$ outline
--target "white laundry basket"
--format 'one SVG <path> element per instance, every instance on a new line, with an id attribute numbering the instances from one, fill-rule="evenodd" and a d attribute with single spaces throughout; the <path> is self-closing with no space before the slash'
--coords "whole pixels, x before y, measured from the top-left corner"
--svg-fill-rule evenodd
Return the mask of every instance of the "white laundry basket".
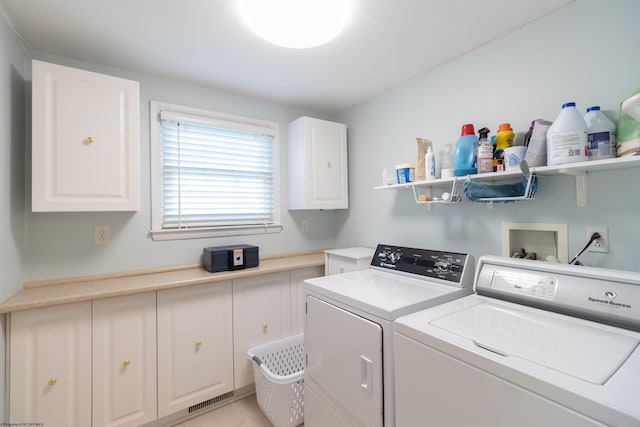
<path id="1" fill-rule="evenodd" d="M 298 426 L 304 422 L 303 406 L 304 402 L 303 390 L 304 386 L 304 354 L 303 333 L 248 349 L 248 357 L 254 361 L 253 367 L 257 401 L 264 414 L 275 427 L 293 427 Z"/>

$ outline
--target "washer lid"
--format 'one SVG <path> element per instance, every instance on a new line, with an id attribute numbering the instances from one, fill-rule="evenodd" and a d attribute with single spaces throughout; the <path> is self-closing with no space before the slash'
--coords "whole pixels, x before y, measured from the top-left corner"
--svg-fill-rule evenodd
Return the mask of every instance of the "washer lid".
<path id="1" fill-rule="evenodd" d="M 596 325 L 575 318 L 552 316 L 548 313 L 523 310 L 519 308 L 488 302 L 484 302 L 432 321 L 432 325 L 472 340 L 478 346 L 507 357 L 515 357 L 549 368 L 594 384 L 604 384 L 625 361 L 638 345 L 640 341 L 636 338 L 600 328 Z"/>

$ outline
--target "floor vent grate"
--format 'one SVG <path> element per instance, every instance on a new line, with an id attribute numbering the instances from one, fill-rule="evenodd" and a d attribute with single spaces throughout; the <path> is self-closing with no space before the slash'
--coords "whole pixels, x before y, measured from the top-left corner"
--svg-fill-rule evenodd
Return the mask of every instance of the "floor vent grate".
<path id="1" fill-rule="evenodd" d="M 232 391 L 213 398 L 199 403 L 191 406 L 187 409 L 188 414 L 190 414 L 215 404 L 234 397 L 234 392 Z"/>

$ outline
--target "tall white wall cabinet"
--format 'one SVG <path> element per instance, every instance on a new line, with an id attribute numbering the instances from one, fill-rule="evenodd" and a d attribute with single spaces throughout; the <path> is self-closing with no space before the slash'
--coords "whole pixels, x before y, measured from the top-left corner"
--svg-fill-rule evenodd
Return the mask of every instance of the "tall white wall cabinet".
<path id="1" fill-rule="evenodd" d="M 288 125 L 289 186 L 288 209 L 293 210 L 322 209 L 348 209 L 347 140 L 346 125 L 338 123 L 307 117 L 301 117 Z"/>
<path id="2" fill-rule="evenodd" d="M 34 60 L 32 70 L 32 206 L 33 212 L 58 211 L 136 211 L 140 209 L 139 137 L 140 127 L 139 83 L 134 81 Z"/>

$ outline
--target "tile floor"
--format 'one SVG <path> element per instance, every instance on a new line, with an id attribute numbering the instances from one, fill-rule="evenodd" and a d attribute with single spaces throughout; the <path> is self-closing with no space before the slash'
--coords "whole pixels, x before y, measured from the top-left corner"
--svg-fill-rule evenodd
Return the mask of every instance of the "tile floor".
<path id="1" fill-rule="evenodd" d="M 272 425 L 261 411 L 257 403 L 255 393 L 249 396 L 237 401 L 189 420 L 174 427 L 272 427 Z"/>

